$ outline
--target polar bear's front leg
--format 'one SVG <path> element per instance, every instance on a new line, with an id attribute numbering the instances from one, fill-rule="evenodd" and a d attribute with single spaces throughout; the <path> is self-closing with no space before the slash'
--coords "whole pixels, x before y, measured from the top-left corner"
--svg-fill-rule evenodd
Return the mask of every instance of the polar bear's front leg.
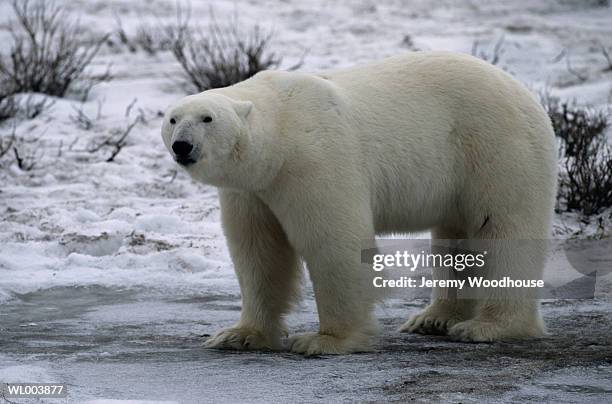
<path id="1" fill-rule="evenodd" d="M 291 337 L 289 342 L 291 351 L 308 355 L 327 354 L 342 354 L 370 350 L 371 339 L 377 332 L 376 323 L 372 315 L 373 307 L 372 291 L 368 286 L 368 273 L 364 273 L 360 266 L 359 243 L 356 250 L 345 245 L 337 244 L 337 240 L 333 243 L 326 243 L 305 257 L 315 294 L 320 324 L 320 329 L 318 333 L 311 333 L 301 334 Z"/>
<path id="2" fill-rule="evenodd" d="M 242 298 L 242 308 L 240 321 L 233 327 L 221 331 L 207 341 L 207 347 L 226 349 L 281 349 L 281 337 L 284 331 L 283 315 L 287 313 L 297 292 L 300 275 L 299 261 L 282 228 L 273 214 L 258 198 L 251 194 L 243 192 L 220 190 L 222 221 L 224 230 L 240 286 Z"/>
<path id="3" fill-rule="evenodd" d="M 341 354 L 369 350 L 372 337 L 378 332 L 377 325 L 373 317 L 374 292 L 371 286 L 372 278 L 371 273 L 362 267 L 360 254 L 363 238 L 374 239 L 374 234 L 367 208 L 350 207 L 345 204 L 342 210 L 326 208 L 324 205 L 307 217 L 308 228 L 298 227 L 299 231 L 292 232 L 306 263 L 315 294 L 320 325 L 319 332 L 298 335 L 291 337 L 289 343 L 291 351 L 308 355 L 325 354 Z"/>
<path id="4" fill-rule="evenodd" d="M 355 173 L 361 170 L 347 161 L 343 165 L 340 158 L 344 150 L 333 157 L 329 156 L 331 164 L 318 164 L 303 172 L 299 166 L 280 178 L 273 189 L 264 194 L 264 199 L 278 218 L 291 244 L 306 264 L 314 290 L 320 326 L 319 332 L 293 336 L 288 342 L 291 351 L 308 355 L 327 354 L 339 354 L 369 350 L 372 337 L 378 330 L 372 313 L 375 297 L 371 268 L 364 268 L 361 263 L 361 249 L 364 241 L 373 241 L 375 236 L 373 215 L 368 183 Z M 319 150 L 313 158 L 318 162 L 328 161 L 320 154 L 329 151 Z"/>

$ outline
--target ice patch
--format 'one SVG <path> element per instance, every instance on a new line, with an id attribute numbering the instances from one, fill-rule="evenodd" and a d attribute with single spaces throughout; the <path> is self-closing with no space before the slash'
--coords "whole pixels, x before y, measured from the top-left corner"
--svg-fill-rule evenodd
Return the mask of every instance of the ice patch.
<path id="1" fill-rule="evenodd" d="M 554 401 L 569 402 L 583 402 L 587 396 L 589 402 L 593 403 L 598 402 L 608 402 L 612 394 L 612 386 L 609 384 L 612 379 L 612 368 L 608 366 L 600 366 L 593 368 L 582 368 L 576 367 L 559 370 L 547 373 L 536 379 L 530 384 L 526 386 L 522 386 L 519 394 L 514 394 L 512 399 L 518 401 L 517 398 L 527 397 L 531 400 L 538 399 L 542 401 L 549 401 L 551 396 L 557 397 Z"/>
<path id="2" fill-rule="evenodd" d="M 134 229 L 145 232 L 168 233 L 185 233 L 189 226 L 185 223 L 181 221 L 179 217 L 170 215 L 144 215 L 135 220 Z"/>
<path id="3" fill-rule="evenodd" d="M 176 401 L 166 401 L 144 400 L 128 400 L 106 399 L 97 399 L 93 400 L 85 401 L 84 404 L 172 404 L 179 403 Z"/>
<path id="4" fill-rule="evenodd" d="M 0 381 L 4 383 L 59 383 L 62 381 L 50 374 L 48 370 L 39 366 L 23 365 L 17 365 L 15 366 L 11 366 L 0 368 Z"/>
<path id="5" fill-rule="evenodd" d="M 89 210 L 82 209 L 78 209 L 73 217 L 76 221 L 84 223 L 91 222 L 96 222 L 101 220 L 100 216 L 98 215 L 94 212 Z"/>

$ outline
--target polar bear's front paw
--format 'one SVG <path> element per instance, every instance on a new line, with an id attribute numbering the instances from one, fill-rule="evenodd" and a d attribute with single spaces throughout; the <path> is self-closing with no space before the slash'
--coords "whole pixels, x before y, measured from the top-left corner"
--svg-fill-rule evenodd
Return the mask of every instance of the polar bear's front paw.
<path id="1" fill-rule="evenodd" d="M 219 331 L 216 335 L 215 335 L 207 340 L 205 344 L 206 348 L 239 350 L 274 350 L 279 348 L 279 342 L 274 342 L 274 338 L 268 337 L 256 330 L 249 328 L 237 327 L 233 327 Z"/>
<path id="2" fill-rule="evenodd" d="M 293 352 L 303 354 L 307 356 L 326 354 L 345 354 L 353 352 L 362 352 L 370 350 L 368 338 L 366 335 L 362 335 L 350 337 L 338 337 L 331 335 L 316 333 L 305 333 L 294 336 L 289 339 L 289 349 Z"/>
<path id="3" fill-rule="evenodd" d="M 407 332 L 423 334 L 445 335 L 450 328 L 462 320 L 459 317 L 449 313 L 426 309 L 422 312 L 413 316 L 405 323 L 399 329 L 400 332 Z"/>

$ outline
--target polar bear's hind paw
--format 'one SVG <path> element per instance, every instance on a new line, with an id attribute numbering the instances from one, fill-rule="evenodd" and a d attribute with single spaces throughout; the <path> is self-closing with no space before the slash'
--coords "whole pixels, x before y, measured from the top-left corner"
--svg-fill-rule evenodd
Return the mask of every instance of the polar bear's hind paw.
<path id="1" fill-rule="evenodd" d="M 469 320 L 457 324 L 449 329 L 448 335 L 456 340 L 464 342 L 491 342 L 500 338 L 500 328 L 493 323 L 489 323 L 476 320 Z"/>
<path id="2" fill-rule="evenodd" d="M 220 331 L 205 342 L 205 347 L 216 349 L 239 350 L 275 350 L 279 348 L 277 344 L 274 343 L 260 332 L 259 331 L 247 328 L 234 327 L 226 329 Z"/>
<path id="3" fill-rule="evenodd" d="M 363 335 L 351 336 L 343 338 L 325 334 L 315 333 L 305 333 L 294 336 L 289 339 L 289 347 L 290 351 L 308 356 L 330 354 L 345 354 L 353 352 L 365 352 L 371 350 L 368 335 Z"/>
<path id="4" fill-rule="evenodd" d="M 399 328 L 399 332 L 406 332 L 430 335 L 446 335 L 449 329 L 456 324 L 466 320 L 466 316 L 461 314 L 461 312 L 445 302 L 436 301 L 423 310 L 419 313 L 413 316 Z"/>
<path id="5" fill-rule="evenodd" d="M 466 342 L 489 342 L 507 340 L 511 340 L 535 338 L 539 338 L 546 335 L 544 327 L 537 323 L 531 326 L 520 326 L 509 324 L 503 325 L 497 322 L 489 322 L 476 319 L 460 322 L 449 329 L 448 335 L 456 340 Z"/>
<path id="6" fill-rule="evenodd" d="M 448 329 L 458 323 L 460 319 L 444 315 L 435 315 L 431 313 L 424 312 L 414 316 L 411 318 L 399 328 L 399 332 L 405 332 L 435 335 L 446 335 Z"/>

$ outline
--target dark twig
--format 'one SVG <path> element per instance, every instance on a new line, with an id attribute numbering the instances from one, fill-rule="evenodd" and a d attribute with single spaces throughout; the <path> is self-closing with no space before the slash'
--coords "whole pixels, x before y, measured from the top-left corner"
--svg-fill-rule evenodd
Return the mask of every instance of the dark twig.
<path id="1" fill-rule="evenodd" d="M 569 52 L 566 55 L 566 67 L 569 73 L 576 77 L 577 78 L 582 82 L 587 80 L 589 76 L 582 74 L 576 70 L 575 70 L 571 64 Z"/>
<path id="2" fill-rule="evenodd" d="M 502 54 L 504 53 L 504 48 L 505 38 L 503 34 L 496 42 L 493 48 L 492 53 L 489 54 L 488 52 L 480 50 L 480 43 L 477 39 L 473 42 L 472 47 L 471 54 L 484 60 L 494 65 L 496 65 L 500 62 Z"/>
<path id="3" fill-rule="evenodd" d="M 609 72 L 612 71 L 612 58 L 607 47 L 602 44 L 601 45 L 601 49 L 602 55 L 603 55 L 607 62 L 607 67 L 605 67 L 603 71 L 605 72 Z"/>
<path id="4" fill-rule="evenodd" d="M 0 158 L 2 157 L 10 150 L 14 143 L 16 139 L 16 125 L 13 125 L 13 128 L 11 133 L 10 133 L 6 139 L 4 138 L 0 138 Z"/>
<path id="5" fill-rule="evenodd" d="M 127 143 L 127 138 L 136 125 L 145 121 L 144 115 L 141 111 L 140 114 L 133 119 L 124 129 L 116 129 L 112 131 L 109 136 L 98 143 L 88 148 L 89 153 L 96 153 L 102 150 L 110 150 L 110 156 L 104 161 L 109 162 L 113 162 L 115 158 Z M 135 100 L 126 107 L 126 117 L 128 117 L 135 103 Z"/>

